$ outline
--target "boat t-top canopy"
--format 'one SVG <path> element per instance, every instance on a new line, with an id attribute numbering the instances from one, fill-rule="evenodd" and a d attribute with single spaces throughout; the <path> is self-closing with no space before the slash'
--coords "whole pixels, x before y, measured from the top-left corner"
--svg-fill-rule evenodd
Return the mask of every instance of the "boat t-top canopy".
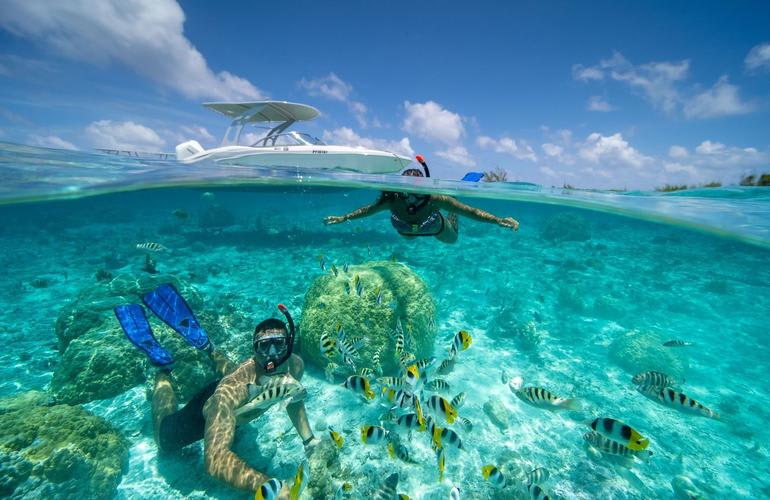
<path id="1" fill-rule="evenodd" d="M 308 105 L 283 101 L 258 101 L 256 102 L 215 102 L 202 104 L 206 107 L 233 119 L 232 123 L 225 134 L 222 145 L 231 144 L 238 144 L 243 127 L 248 124 L 255 123 L 280 122 L 280 124 L 269 131 L 266 138 L 282 132 L 296 121 L 306 121 L 314 119 L 321 114 L 317 109 Z"/>
<path id="2" fill-rule="evenodd" d="M 315 119 L 320 113 L 316 108 L 303 104 L 280 101 L 259 101 L 257 102 L 221 102 L 203 103 L 204 106 L 231 118 L 240 120 L 244 123 L 304 121 Z"/>

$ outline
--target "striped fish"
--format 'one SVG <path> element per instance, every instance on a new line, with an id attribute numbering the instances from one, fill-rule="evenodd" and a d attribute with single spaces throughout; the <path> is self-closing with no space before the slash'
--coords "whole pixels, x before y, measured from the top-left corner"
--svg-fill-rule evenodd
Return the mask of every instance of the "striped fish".
<path id="1" fill-rule="evenodd" d="M 417 417 L 419 425 L 419 431 L 426 431 L 426 421 L 423 413 L 422 408 L 419 397 L 415 396 L 414 400 L 414 404 Z"/>
<path id="2" fill-rule="evenodd" d="M 470 431 L 473 429 L 473 425 L 471 421 L 463 416 L 458 417 L 465 431 Z"/>
<path id="3" fill-rule="evenodd" d="M 458 415 L 457 411 L 447 400 L 442 397 L 437 395 L 433 395 L 428 399 L 427 406 L 437 415 L 441 415 L 450 425 L 454 422 Z"/>
<path id="4" fill-rule="evenodd" d="M 411 458 L 408 449 L 404 445 L 399 442 L 395 441 L 390 441 L 387 446 L 389 454 L 392 458 L 397 458 L 405 463 L 414 464 L 418 462 Z"/>
<path id="5" fill-rule="evenodd" d="M 359 275 L 357 274 L 356 274 L 353 281 L 353 286 L 356 293 L 356 295 L 360 297 L 362 292 L 363 287 L 362 282 Z"/>
<path id="6" fill-rule="evenodd" d="M 450 353 L 455 352 L 450 357 L 454 358 L 457 352 L 467 350 L 471 346 L 472 342 L 472 337 L 466 330 L 461 330 L 453 337 L 452 348 L 450 349 Z"/>
<path id="7" fill-rule="evenodd" d="M 328 429 L 330 437 L 338 449 L 343 447 L 344 442 L 344 438 L 341 434 L 336 431 L 331 427 L 328 428 Z"/>
<path id="8" fill-rule="evenodd" d="M 267 481 L 263 482 L 257 490 L 255 494 L 255 500 L 273 500 L 277 498 L 279 492 L 283 486 L 283 482 L 274 478 L 272 478 Z"/>
<path id="9" fill-rule="evenodd" d="M 453 371 L 456 363 L 455 358 L 449 358 L 442 361 L 442 362 L 436 370 L 436 374 L 441 375 L 447 375 Z"/>
<path id="10" fill-rule="evenodd" d="M 356 375 L 348 377 L 342 385 L 355 393 L 363 395 L 368 400 L 374 399 L 375 395 L 371 389 L 369 381 L 364 377 Z"/>
<path id="11" fill-rule="evenodd" d="M 395 339 L 395 350 L 396 354 L 400 357 L 403 354 L 404 350 L 404 336 L 403 332 L 397 332 Z"/>
<path id="12" fill-rule="evenodd" d="M 664 405 L 678 410 L 682 412 L 714 419 L 719 420 L 720 418 L 719 414 L 701 404 L 700 402 L 690 398 L 684 394 L 668 387 L 663 389 L 654 387 L 650 388 L 641 386 L 636 389 L 649 398 Z"/>
<path id="13" fill-rule="evenodd" d="M 418 360 L 414 363 L 417 367 L 420 372 L 420 377 L 425 377 L 427 374 L 427 370 L 431 368 L 436 362 L 436 358 L 431 356 L 431 357 Z"/>
<path id="14" fill-rule="evenodd" d="M 522 488 L 522 492 L 528 494 L 529 498 L 533 500 L 550 500 L 550 495 L 540 485 L 532 483 L 526 485 Z"/>
<path id="15" fill-rule="evenodd" d="M 590 445 L 604 454 L 627 457 L 636 457 L 645 460 L 652 456 L 653 452 L 648 450 L 633 450 L 615 441 L 608 439 L 594 431 L 589 431 L 583 435 L 584 440 Z"/>
<path id="16" fill-rule="evenodd" d="M 525 475 L 525 484 L 542 484 L 547 482 L 550 477 L 550 473 L 547 469 L 543 467 L 539 467 L 529 472 Z"/>
<path id="17" fill-rule="evenodd" d="M 336 345 L 336 340 L 330 337 L 327 332 L 323 332 L 320 337 L 320 350 L 322 355 L 328 357 L 333 357 Z"/>
<path id="18" fill-rule="evenodd" d="M 384 440 L 388 433 L 384 428 L 380 426 L 370 425 L 365 425 L 361 427 L 361 437 L 362 443 L 367 444 L 376 444 Z"/>
<path id="19" fill-rule="evenodd" d="M 396 319 L 395 333 L 404 333 L 404 331 L 402 323 L 400 317 Z"/>
<path id="20" fill-rule="evenodd" d="M 690 342 L 681 340 L 669 340 L 664 343 L 663 346 L 670 347 L 686 347 L 693 346 L 694 344 Z"/>
<path id="21" fill-rule="evenodd" d="M 648 387 L 655 387 L 659 388 L 672 387 L 678 387 L 681 383 L 685 383 L 683 378 L 680 383 L 676 378 L 661 372 L 653 371 L 637 373 L 632 379 L 632 382 L 636 385 L 640 385 Z"/>
<path id="22" fill-rule="evenodd" d="M 408 430 L 417 429 L 421 427 L 418 417 L 417 413 L 409 413 L 398 417 L 395 422 L 396 426 L 400 428 Z"/>
<path id="23" fill-rule="evenodd" d="M 378 347 L 375 351 L 372 356 L 372 362 L 374 366 L 375 371 L 379 374 L 381 375 L 382 373 L 381 358 L 380 360 L 381 355 L 382 347 Z"/>
<path id="24" fill-rule="evenodd" d="M 343 337 L 337 341 L 337 348 L 339 352 L 343 357 L 348 356 L 346 357 L 354 358 L 358 357 L 358 353 L 357 349 L 355 345 L 352 341 L 348 339 Z"/>
<path id="25" fill-rule="evenodd" d="M 399 359 L 399 365 L 403 367 L 404 367 L 410 362 L 414 360 L 415 358 L 414 354 L 406 352 L 404 352 L 400 354 Z"/>
<path id="26" fill-rule="evenodd" d="M 348 263 L 344 263 L 343 266 L 343 272 L 347 273 L 349 269 L 349 265 Z"/>
<path id="27" fill-rule="evenodd" d="M 383 386 L 381 390 L 381 396 L 391 403 L 395 401 L 397 390 L 384 386 Z"/>
<path id="28" fill-rule="evenodd" d="M 462 407 L 464 403 L 466 396 L 465 392 L 460 392 L 462 393 L 457 394 L 450 402 L 453 407 L 458 408 Z"/>
<path id="29" fill-rule="evenodd" d="M 318 257 L 321 270 L 324 271 L 325 271 L 326 267 L 326 263 L 325 259 L 323 255 L 319 255 L 319 257 Z"/>
<path id="30" fill-rule="evenodd" d="M 364 367 L 359 370 L 359 375 L 363 377 L 367 378 L 371 377 L 374 373 L 373 369 L 368 367 Z"/>
<path id="31" fill-rule="evenodd" d="M 289 496 L 290 500 L 298 500 L 301 494 L 309 480 L 309 469 L 307 460 L 299 465 L 297 472 L 295 476 L 294 481 L 290 489 L 290 494 Z"/>
<path id="32" fill-rule="evenodd" d="M 414 406 L 414 402 L 415 396 L 411 393 L 403 389 L 399 389 L 396 393 L 393 402 L 396 407 L 404 409 L 411 408 Z"/>
<path id="33" fill-rule="evenodd" d="M 415 364 L 405 367 L 402 378 L 404 382 L 404 387 L 413 390 L 415 387 L 419 379 L 419 370 Z"/>
<path id="34" fill-rule="evenodd" d="M 375 290 L 374 294 L 375 298 L 375 303 L 379 305 L 383 304 L 382 303 L 383 293 L 381 286 L 378 286 Z"/>
<path id="35" fill-rule="evenodd" d="M 394 389 L 401 389 L 404 383 L 402 377 L 384 376 L 386 377 L 379 377 L 377 380 L 378 383 L 386 387 Z"/>
<path id="36" fill-rule="evenodd" d="M 158 243 L 152 242 L 148 242 L 144 243 L 136 244 L 136 249 L 141 250 L 145 250 L 155 252 L 160 252 L 169 250 L 164 246 Z"/>
<path id="37" fill-rule="evenodd" d="M 491 464 L 488 464 L 482 467 L 482 475 L 485 481 L 489 481 L 492 486 L 499 489 L 504 488 L 506 484 L 506 479 L 500 470 L 495 466 Z"/>
<path id="38" fill-rule="evenodd" d="M 646 449 L 649 445 L 649 440 L 642 436 L 635 430 L 621 421 L 610 418 L 603 418 L 599 417 L 587 423 L 595 431 L 604 437 L 610 439 L 626 446 L 636 451 L 640 451 Z"/>
<path id="39" fill-rule="evenodd" d="M 448 390 L 450 387 L 449 383 L 448 383 L 442 379 L 435 379 L 428 382 L 424 387 L 429 391 L 433 392 L 444 391 Z"/>
<path id="40" fill-rule="evenodd" d="M 388 476 L 378 490 L 374 493 L 374 500 L 394 500 L 395 497 L 399 479 L 398 473 L 393 473 Z"/>
<path id="41" fill-rule="evenodd" d="M 515 391 L 515 395 L 523 401 L 535 407 L 544 409 L 555 410 L 575 410 L 578 408 L 576 399 L 568 399 L 557 396 L 551 393 L 547 389 L 536 387 L 524 387 Z"/>
<path id="42" fill-rule="evenodd" d="M 269 380 L 265 385 L 250 385 L 250 395 L 253 391 L 254 396 L 246 404 L 235 410 L 236 416 L 249 412 L 256 409 L 266 409 L 278 403 L 285 406 L 293 402 L 299 401 L 306 397 L 307 392 L 299 382 L 290 377 L 276 377 Z"/>
<path id="43" fill-rule="evenodd" d="M 335 278 L 336 277 L 338 276 L 338 271 L 335 265 L 333 263 L 330 268 L 331 272 Z"/>
<path id="44" fill-rule="evenodd" d="M 461 438 L 456 432 L 449 428 L 444 428 L 441 432 L 441 441 L 443 445 L 448 444 L 453 446 L 458 449 L 463 449 L 462 442 Z"/>

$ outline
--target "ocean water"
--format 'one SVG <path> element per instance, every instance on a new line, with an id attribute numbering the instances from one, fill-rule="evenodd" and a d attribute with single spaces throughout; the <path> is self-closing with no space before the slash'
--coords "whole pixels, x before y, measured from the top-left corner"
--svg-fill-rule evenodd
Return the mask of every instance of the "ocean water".
<path id="1" fill-rule="evenodd" d="M 30 391 L 50 392 L 52 380 L 65 355 L 56 334 L 56 321 L 83 292 L 110 285 L 110 276 L 143 276 L 147 253 L 136 249 L 138 243 L 157 242 L 169 250 L 152 254 L 158 273 L 176 276 L 197 290 L 205 309 L 221 313 L 222 348 L 241 361 L 255 324 L 284 302 L 298 319 L 310 285 L 331 268 L 394 260 L 409 267 L 424 281 L 436 304 L 434 356 L 442 361 L 456 332 L 467 329 L 474 343 L 458 355 L 456 369 L 444 378 L 451 386 L 447 398 L 463 390 L 467 398 L 458 413 L 473 423 L 472 431 L 455 425 L 465 450 L 448 450 L 444 480 L 439 482 L 436 459 L 423 433 L 404 441 L 417 463 L 409 464 L 390 458 L 384 445 L 363 445 L 358 437 L 360 425 L 374 424 L 386 408 L 378 402 L 368 404 L 309 363 L 302 382 L 308 390 L 307 412 L 315 434 L 328 441 L 327 426 L 343 431 L 346 441 L 339 455 L 340 478 L 353 484 L 353 498 L 368 498 L 390 472 L 400 472 L 398 491 L 419 499 L 447 498 L 453 485 L 460 488 L 463 498 L 514 498 L 514 486 L 498 491 L 481 476 L 482 465 L 495 464 L 513 480 L 519 473 L 546 466 L 551 478 L 542 485 L 555 498 L 687 498 L 682 484 L 703 498 L 753 498 L 769 496 L 770 348 L 768 344 L 770 300 L 770 196 L 765 188 L 730 188 L 670 194 L 567 191 L 528 185 L 483 185 L 425 180 L 407 186 L 405 179 L 217 166 L 196 166 L 4 145 L 0 150 L 0 265 L 0 398 L 14 397 Z M 206 476 L 200 443 L 160 458 L 153 439 L 147 383 L 138 383 L 119 394 L 83 403 L 83 409 L 106 420 L 129 441 L 129 460 L 114 494 L 117 498 L 249 498 Z M 330 227 L 322 224 L 325 215 L 341 215 L 375 199 L 380 189 L 393 188 L 456 194 L 462 202 L 520 221 L 519 232 L 461 218 L 459 240 L 450 246 L 429 238 L 403 239 L 391 228 L 387 212 Z M 303 456 L 302 446 L 284 413 L 276 409 L 238 430 L 234 449 L 247 461 L 272 476 L 289 480 Z M 719 420 L 685 414 L 647 399 L 630 383 L 636 367 L 651 360 L 667 360 L 684 380 L 681 391 L 720 414 Z M 584 421 L 607 416 L 624 421 L 650 440 L 651 459 L 623 461 L 588 450 L 582 435 L 590 430 Z M 580 411 L 549 411 L 524 404 L 505 382 L 514 377 L 580 402 Z M 630 334 L 638 343 L 618 354 L 617 344 Z M 661 342 L 674 339 L 691 342 L 693 346 L 664 348 Z M 0 436 L 0 455 L 8 453 L 6 437 Z"/>

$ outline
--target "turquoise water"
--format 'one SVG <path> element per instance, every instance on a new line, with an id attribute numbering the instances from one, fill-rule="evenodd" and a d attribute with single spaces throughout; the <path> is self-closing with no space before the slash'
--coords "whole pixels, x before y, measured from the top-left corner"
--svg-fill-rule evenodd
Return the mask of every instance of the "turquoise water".
<path id="1" fill-rule="evenodd" d="M 761 188 L 735 188 L 663 195 L 647 193 L 618 194 L 547 189 L 530 185 L 496 186 L 428 181 L 408 188 L 456 194 L 464 202 L 521 222 L 518 232 L 461 218 L 458 243 L 449 246 L 428 238 L 405 240 L 390 227 L 387 213 L 334 226 L 323 226 L 324 215 L 341 215 L 375 199 L 378 188 L 401 183 L 403 179 L 216 167 L 196 167 L 5 145 L 1 155 L 0 258 L 0 336 L 6 345 L 0 354 L 0 397 L 14 397 L 31 390 L 52 394 L 51 384 L 67 358 L 60 326 L 75 300 L 95 297 L 127 275 L 136 280 L 147 278 L 145 253 L 134 249 L 137 243 L 158 242 L 169 250 L 153 254 L 159 276 L 174 276 L 198 291 L 200 322 L 217 333 L 218 345 L 236 359 L 246 359 L 253 326 L 282 302 L 300 319 L 308 288 L 334 265 L 396 260 L 420 276 L 436 303 L 434 356 L 443 359 L 454 333 L 464 328 L 474 339 L 447 379 L 451 395 L 463 390 L 468 397 L 458 413 L 474 423 L 471 431 L 455 426 L 466 450 L 448 452 L 445 478 L 439 483 L 435 457 L 422 434 L 407 442 L 416 465 L 391 460 L 384 446 L 364 446 L 358 437 L 360 425 L 375 423 L 385 407 L 361 399 L 327 380 L 322 368 L 308 363 L 305 379 L 308 416 L 316 435 L 329 440 L 323 429 L 331 424 L 347 438 L 339 455 L 337 483 L 351 481 L 355 498 L 368 498 L 387 474 L 400 472 L 399 490 L 413 498 L 447 498 L 452 485 L 461 488 L 463 498 L 511 498 L 512 489 L 496 490 L 481 476 L 481 466 L 494 463 L 509 475 L 547 466 L 551 477 L 543 486 L 554 496 L 569 498 L 646 498 L 682 496 L 682 475 L 703 498 L 769 496 L 768 471 L 770 352 L 766 341 L 770 306 L 770 196 Z M 118 498 L 248 498 L 206 476 L 201 445 L 195 444 L 172 456 L 159 457 L 153 440 L 147 382 L 125 383 L 119 393 L 81 403 L 88 412 L 105 419 L 128 441 L 128 460 L 113 494 Z M 237 431 L 235 449 L 246 461 L 272 476 L 289 480 L 303 456 L 302 445 L 282 411 L 275 410 Z M 685 378 L 682 391 L 722 415 L 719 421 L 681 413 L 645 398 L 630 384 L 637 365 L 652 362 L 669 367 Z M 628 463 L 587 451 L 582 435 L 590 429 L 582 422 L 595 417 L 617 417 L 650 439 L 651 460 Z M 514 377 L 581 402 L 580 412 L 553 412 L 526 405 L 502 382 Z M 9 486 L 11 455 L 7 437 L 0 437 L 0 470 L 4 495 L 35 497 L 41 492 L 56 492 L 57 479 L 31 473 Z M 618 354 L 617 342 L 632 331 L 638 344 Z M 662 348 L 662 340 L 690 340 L 691 347 Z M 58 493 L 74 496 L 80 476 Z M 105 378 L 105 390 L 122 385 Z M 327 269 L 321 270 L 318 256 L 323 254 Z"/>

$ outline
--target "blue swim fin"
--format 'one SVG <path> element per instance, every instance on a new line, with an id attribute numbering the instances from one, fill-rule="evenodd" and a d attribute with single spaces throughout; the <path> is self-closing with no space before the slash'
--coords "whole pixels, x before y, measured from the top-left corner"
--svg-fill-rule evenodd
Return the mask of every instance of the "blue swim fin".
<path id="1" fill-rule="evenodd" d="M 137 304 L 129 304 L 115 307 L 114 312 L 127 338 L 139 349 L 147 354 L 153 364 L 160 366 L 166 366 L 173 363 L 173 358 L 169 352 L 160 345 L 153 335 L 151 328 L 147 319 L 143 308 Z"/>
<path id="2" fill-rule="evenodd" d="M 169 326 L 182 336 L 189 344 L 198 349 L 206 349 L 211 345 L 207 334 L 194 315 L 186 302 L 173 285 L 167 283 L 159 286 L 154 290 L 146 294 L 142 300 L 147 307 Z"/>

